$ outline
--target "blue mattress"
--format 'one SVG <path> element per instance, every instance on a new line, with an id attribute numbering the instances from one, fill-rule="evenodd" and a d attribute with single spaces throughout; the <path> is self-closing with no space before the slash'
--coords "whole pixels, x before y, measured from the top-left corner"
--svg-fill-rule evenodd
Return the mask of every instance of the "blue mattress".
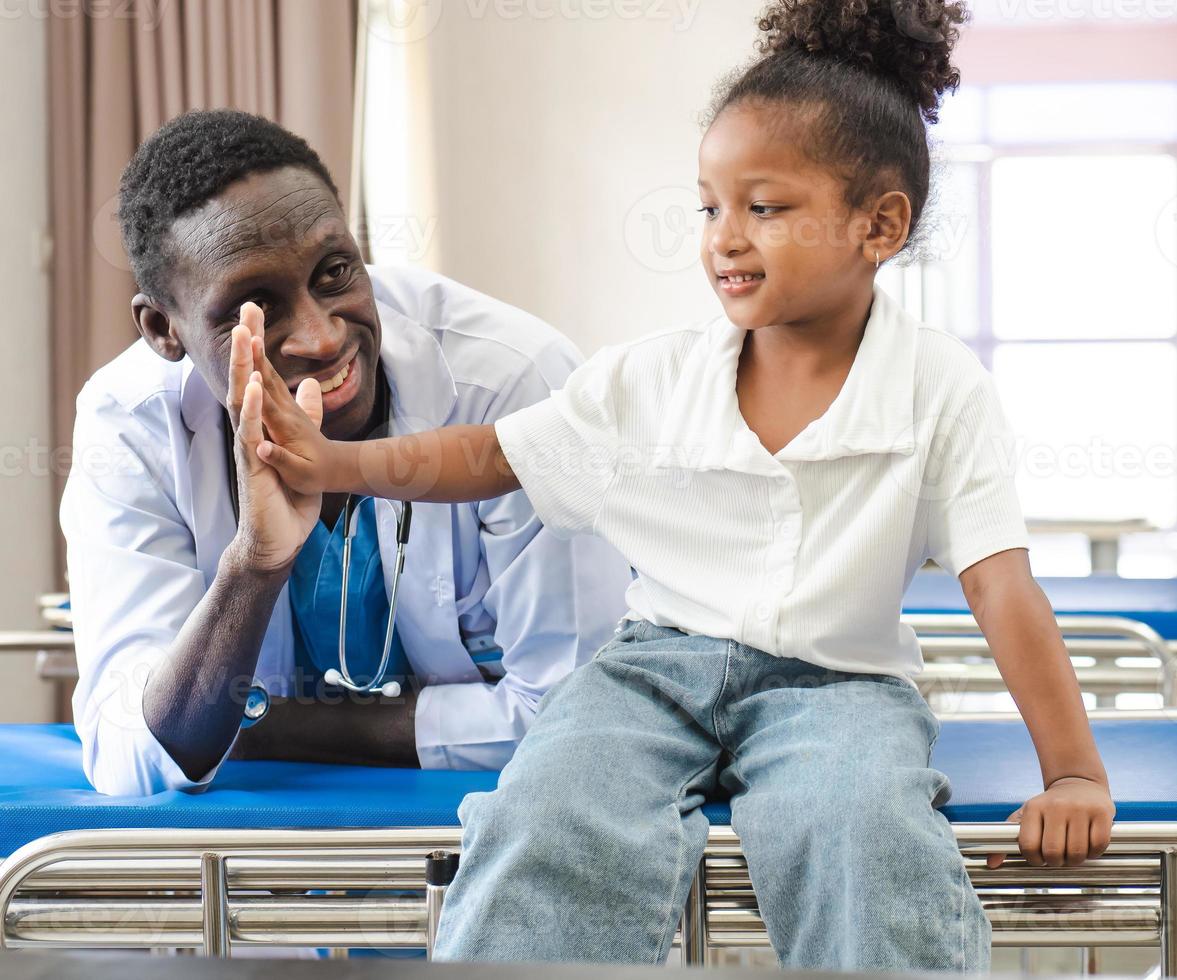
<path id="1" fill-rule="evenodd" d="M 1082 577 L 1037 577 L 1037 581 L 1048 598 L 1056 615 L 1092 614 L 1127 617 L 1138 620 L 1150 626 L 1166 639 L 1177 640 L 1177 579 L 1131 579 L 1109 574 L 1096 574 Z M 902 608 L 906 614 L 940 613 L 966 613 L 970 611 L 957 578 L 944 572 L 918 572 L 903 599 Z"/>
<path id="2" fill-rule="evenodd" d="M 82 772 L 79 741 L 71 725 L 0 725 L 0 857 L 33 839 L 63 830 L 132 827 L 232 828 L 457 826 L 456 809 L 466 792 L 493 789 L 498 773 L 407 770 L 274 762 L 225 762 L 209 789 L 199 794 L 167 792 L 148 797 L 105 797 L 90 789 Z M 953 793 L 943 812 L 954 822 L 1000 821 L 1041 789 L 1039 765 L 1029 735 L 1022 721 L 944 721 L 931 763 L 949 776 Z M 1091 723 L 1109 776 L 1119 820 L 1177 820 L 1177 721 L 1097 720 Z M 704 808 L 712 823 L 728 823 L 731 814 L 725 802 L 715 801 Z"/>

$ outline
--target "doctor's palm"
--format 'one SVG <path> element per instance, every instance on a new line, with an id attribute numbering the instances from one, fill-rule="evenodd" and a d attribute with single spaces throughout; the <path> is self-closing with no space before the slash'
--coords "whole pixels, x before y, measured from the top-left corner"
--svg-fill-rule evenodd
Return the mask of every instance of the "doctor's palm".
<path id="1" fill-rule="evenodd" d="M 247 303 L 242 306 L 240 325 L 233 330 L 230 363 L 228 408 L 235 427 L 234 449 L 238 473 L 238 491 L 240 503 L 240 523 L 234 544 L 238 557 L 254 570 L 270 572 L 285 569 L 292 563 L 319 517 L 322 504 L 321 493 L 300 493 L 285 484 L 277 473 L 258 458 L 257 447 L 264 437 L 258 407 L 252 412 L 242 410 L 248 398 L 260 398 L 260 386 L 247 384 L 252 379 L 260 381 L 260 373 L 254 370 L 255 363 L 261 364 L 258 350 L 262 345 L 262 312 L 255 304 Z M 299 404 L 317 427 L 322 423 L 322 405 L 304 401 L 300 393 Z"/>

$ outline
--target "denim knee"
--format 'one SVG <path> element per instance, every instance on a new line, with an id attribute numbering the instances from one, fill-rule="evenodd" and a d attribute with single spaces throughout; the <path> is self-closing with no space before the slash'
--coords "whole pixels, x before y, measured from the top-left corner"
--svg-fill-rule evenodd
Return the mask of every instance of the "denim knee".
<path id="1" fill-rule="evenodd" d="M 836 781 L 821 783 L 806 802 L 806 822 L 825 837 L 840 832 L 853 834 L 864 841 L 897 841 L 925 835 L 938 824 L 934 809 L 936 801 L 946 799 L 950 791 L 948 777 L 938 770 L 928 767 L 888 767 L 877 772 L 855 771 L 850 783 L 839 785 Z"/>

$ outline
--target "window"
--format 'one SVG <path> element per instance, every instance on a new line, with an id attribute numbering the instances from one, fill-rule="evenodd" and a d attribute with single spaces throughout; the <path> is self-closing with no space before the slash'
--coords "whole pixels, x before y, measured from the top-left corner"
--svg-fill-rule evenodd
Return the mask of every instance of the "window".
<path id="1" fill-rule="evenodd" d="M 1177 576 L 1177 225 L 1177 83 L 1085 83 L 978 87 L 950 96 L 932 133 L 936 158 L 926 257 L 918 268 L 920 317 L 965 339 L 995 376 L 1007 416 L 1019 439 L 1018 488 L 1026 517 L 1093 521 L 1146 520 L 1159 531 L 1124 537 L 1117 570 L 1125 576 Z M 1083 537 L 1034 536 L 1035 574 L 1086 574 L 1091 568 Z"/>

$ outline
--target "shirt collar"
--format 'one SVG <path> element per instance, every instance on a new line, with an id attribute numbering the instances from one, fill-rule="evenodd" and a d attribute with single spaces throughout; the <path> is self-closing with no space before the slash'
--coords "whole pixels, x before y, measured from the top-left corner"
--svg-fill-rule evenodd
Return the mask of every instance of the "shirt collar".
<path id="1" fill-rule="evenodd" d="M 395 432 L 416 432 L 443 426 L 449 418 L 457 399 L 456 385 L 440 344 L 432 332 L 378 298 L 376 302 L 382 331 L 381 365 L 390 386 L 392 398 L 391 420 Z M 190 359 L 186 357 L 183 362 L 180 397 L 182 417 L 187 428 L 193 433 L 213 419 L 219 419 L 221 406 Z"/>
<path id="2" fill-rule="evenodd" d="M 914 380 L 918 323 L 876 285 L 863 337 L 844 386 L 824 415 L 811 423 L 774 457 L 768 454 L 740 416 L 735 387 L 737 365 L 746 332 L 722 316 L 711 323 L 689 353 L 671 394 L 652 457 L 653 466 L 696 469 L 726 469 L 775 475 L 785 472 L 778 462 L 826 460 L 867 453 L 898 453 L 909 455 L 914 452 Z"/>

